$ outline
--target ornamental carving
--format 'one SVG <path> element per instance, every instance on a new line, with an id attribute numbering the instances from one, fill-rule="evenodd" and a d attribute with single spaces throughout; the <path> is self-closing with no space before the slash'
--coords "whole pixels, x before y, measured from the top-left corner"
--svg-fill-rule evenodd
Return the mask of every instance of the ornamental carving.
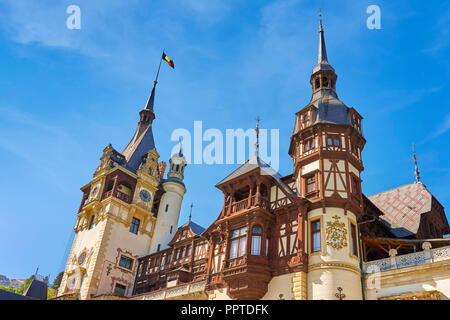
<path id="1" fill-rule="evenodd" d="M 337 250 L 339 250 L 347 246 L 347 229 L 345 223 L 341 222 L 339 216 L 336 215 L 332 217 L 335 220 L 332 222 L 327 222 L 326 229 L 326 235 L 327 245 L 328 245 Z"/>

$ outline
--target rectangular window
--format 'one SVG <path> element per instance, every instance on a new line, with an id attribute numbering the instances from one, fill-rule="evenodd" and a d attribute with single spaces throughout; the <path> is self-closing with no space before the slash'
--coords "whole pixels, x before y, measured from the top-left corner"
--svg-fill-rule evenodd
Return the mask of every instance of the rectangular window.
<path id="1" fill-rule="evenodd" d="M 187 248 L 186 252 L 186 256 L 190 256 L 192 251 L 191 245 L 188 245 Z"/>
<path id="2" fill-rule="evenodd" d="M 115 286 L 114 290 L 114 294 L 121 296 L 125 296 L 126 290 L 126 286 L 118 283 L 116 283 Z"/>
<path id="3" fill-rule="evenodd" d="M 354 195 L 358 195 L 359 193 L 359 180 L 356 178 L 352 178 L 353 182 L 353 190 L 352 190 Z"/>
<path id="4" fill-rule="evenodd" d="M 321 231 L 320 220 L 316 220 L 316 221 L 311 222 L 311 252 L 317 252 L 321 251 Z"/>
<path id="5" fill-rule="evenodd" d="M 92 229 L 94 227 L 95 223 L 95 215 L 92 215 L 90 221 L 89 225 L 89 229 Z"/>
<path id="6" fill-rule="evenodd" d="M 252 239 L 251 254 L 254 255 L 260 255 L 261 253 L 261 238 L 263 238 L 259 235 L 252 235 Z"/>
<path id="7" fill-rule="evenodd" d="M 310 150 L 313 150 L 315 147 L 314 143 L 314 139 L 308 139 L 310 140 L 306 140 L 304 144 L 304 152 L 306 152 Z"/>
<path id="8" fill-rule="evenodd" d="M 123 255 L 120 257 L 119 266 L 120 266 L 127 269 L 132 270 L 133 264 L 133 259 L 129 257 Z"/>
<path id="9" fill-rule="evenodd" d="M 339 136 L 328 136 L 327 141 L 327 145 L 330 146 L 340 146 L 340 140 Z"/>
<path id="10" fill-rule="evenodd" d="M 358 256 L 357 236 L 357 232 L 356 227 L 352 222 L 351 226 L 351 230 L 352 248 L 352 254 L 356 256 Z"/>
<path id="11" fill-rule="evenodd" d="M 183 247 L 182 247 L 179 252 L 179 256 L 178 259 L 180 259 L 184 256 L 184 252 L 185 248 Z"/>
<path id="12" fill-rule="evenodd" d="M 238 244 L 238 240 L 236 239 L 234 240 L 232 240 L 230 244 L 230 259 L 233 259 L 237 257 Z"/>
<path id="13" fill-rule="evenodd" d="M 308 194 L 316 191 L 316 178 L 317 177 L 313 176 L 306 179 L 306 193 Z"/>
<path id="14" fill-rule="evenodd" d="M 246 239 L 247 229 L 248 228 L 245 227 L 231 231 L 230 252 L 230 259 L 233 259 L 242 256 L 246 253 Z"/>
<path id="15" fill-rule="evenodd" d="M 160 251 L 161 245 L 162 244 L 158 244 L 157 251 Z"/>
<path id="16" fill-rule="evenodd" d="M 129 231 L 132 233 L 137 234 L 139 229 L 140 221 L 140 220 L 134 217 L 133 216 Z"/>

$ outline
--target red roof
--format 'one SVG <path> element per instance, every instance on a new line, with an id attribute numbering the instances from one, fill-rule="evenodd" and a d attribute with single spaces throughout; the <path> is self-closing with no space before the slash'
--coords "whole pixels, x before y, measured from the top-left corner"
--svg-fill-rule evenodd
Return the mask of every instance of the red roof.
<path id="1" fill-rule="evenodd" d="M 402 228 L 412 233 L 416 234 L 420 225 L 421 214 L 431 211 L 432 199 L 432 195 L 422 183 L 413 183 L 407 185 L 383 192 L 369 197 L 369 200 L 385 215 L 380 217 L 390 224 L 392 229 L 398 228 Z"/>

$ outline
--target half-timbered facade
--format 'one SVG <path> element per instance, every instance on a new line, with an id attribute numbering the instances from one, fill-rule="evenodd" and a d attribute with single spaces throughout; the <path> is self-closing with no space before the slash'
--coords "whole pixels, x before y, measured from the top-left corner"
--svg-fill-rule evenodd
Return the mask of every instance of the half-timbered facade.
<path id="1" fill-rule="evenodd" d="M 311 76 L 312 97 L 309 103 L 296 113 L 289 151 L 293 161 L 292 174 L 282 177 L 259 157 L 257 140 L 255 156 L 215 185 L 223 194 L 223 205 L 217 219 L 200 234 L 190 232 L 186 224 L 179 229 L 172 240 L 170 249 L 140 258 L 134 299 L 337 299 L 337 295 L 351 299 L 372 298 L 378 296 L 368 289 L 367 282 L 370 278 L 367 267 L 376 260 L 390 258 L 394 244 L 402 255 L 418 251 L 428 237 L 442 238 L 450 229 L 442 207 L 422 183 L 417 182 L 398 189 L 369 197 L 363 195 L 361 174 L 364 169 L 362 154 L 366 141 L 363 134 L 362 117 L 355 109 L 344 104 L 338 97 L 336 89 L 337 74 L 328 61 L 322 24 L 319 33 L 319 58 Z M 190 249 L 195 247 L 201 242 L 206 250 L 200 257 Z M 449 245 L 450 241 L 432 241 L 435 247 Z M 434 293 L 416 296 L 440 296 Z M 450 272 L 448 288 L 450 294 Z"/>
<path id="2" fill-rule="evenodd" d="M 443 207 L 419 179 L 411 184 L 368 197 L 362 193 L 363 151 L 366 141 L 363 134 L 363 118 L 357 111 L 340 100 L 336 88 L 338 76 L 328 60 L 322 21 L 319 32 L 319 56 L 310 78 L 312 93 L 310 101 L 296 113 L 288 153 L 294 162 L 289 175 L 283 177 L 259 157 L 258 126 L 254 157 L 236 169 L 215 186 L 223 195 L 223 203 L 216 219 L 205 229 L 190 220 L 177 229 L 180 206 L 186 189 L 183 181 L 186 162 L 181 149 L 170 161 L 169 173 L 164 180 L 165 163 L 158 163 L 158 155 L 152 143 L 151 123 L 154 118 L 153 107 L 144 109 L 135 136 L 122 154 L 107 146 L 92 182 L 82 188 L 83 196 L 75 230 L 77 234 L 59 293 L 61 297 L 72 294 L 70 282 L 73 277 L 82 283 L 78 298 L 111 299 L 239 299 L 369 299 L 450 298 L 450 239 L 444 237 L 450 229 Z M 149 102 L 154 100 L 154 88 Z"/>

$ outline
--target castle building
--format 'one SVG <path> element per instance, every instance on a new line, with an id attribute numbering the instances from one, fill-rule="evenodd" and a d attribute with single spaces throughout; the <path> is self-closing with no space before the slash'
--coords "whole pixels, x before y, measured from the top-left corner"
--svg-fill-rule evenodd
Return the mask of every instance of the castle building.
<path id="1" fill-rule="evenodd" d="M 444 237 L 450 230 L 443 207 L 420 180 L 416 164 L 416 182 L 368 197 L 362 192 L 363 150 L 366 142 L 362 128 L 362 117 L 355 108 L 349 107 L 339 99 L 336 87 L 338 76 L 328 60 L 323 26 L 320 22 L 318 60 L 311 74 L 312 95 L 310 101 L 296 113 L 288 153 L 293 161 L 292 173 L 283 177 L 259 157 L 259 123 L 256 128 L 257 140 L 254 157 L 231 173 L 215 186 L 223 193 L 222 209 L 213 223 L 205 229 L 190 220 L 175 230 L 185 188 L 182 180 L 186 163 L 181 151 L 172 157 L 167 180 L 162 178 L 153 144 L 137 147 L 138 141 L 154 141 L 141 136 L 150 133 L 153 111 L 141 111 L 141 118 L 134 139 L 121 155 L 108 146 L 92 182 L 83 188 L 84 195 L 75 229 L 77 233 L 59 295 L 72 294 L 67 284 L 76 273 L 82 283 L 77 296 L 82 299 L 136 299 L 145 300 L 186 299 L 285 300 L 450 299 L 450 238 Z M 134 219 L 139 219 L 139 234 L 130 233 Z M 128 257 L 132 263 L 128 269 L 121 265 L 122 256 Z M 142 189 L 148 190 L 147 203 L 142 198 Z M 107 167 L 112 158 L 117 165 Z M 123 291 L 117 290 L 117 284 L 125 287 Z M 84 251 L 87 258 L 79 260 Z M 99 193 L 92 194 L 96 185 Z M 133 156 L 137 149 L 141 154 Z"/>
<path id="2" fill-rule="evenodd" d="M 170 159 L 170 167 L 166 180 L 164 177 L 166 162 L 157 162 L 160 156 L 156 150 L 152 129 L 152 123 L 155 118 L 154 109 L 155 90 L 157 82 L 155 82 L 145 108 L 139 112 L 140 119 L 135 134 L 121 154 L 110 145 L 106 147 L 91 181 L 80 189 L 83 193 L 74 230 L 75 235 L 58 294 L 59 299 L 90 299 L 98 295 L 130 295 L 133 291 L 135 276 L 140 256 L 166 248 L 177 228 L 181 205 L 186 188 L 183 182 L 186 161 L 181 151 Z"/>

